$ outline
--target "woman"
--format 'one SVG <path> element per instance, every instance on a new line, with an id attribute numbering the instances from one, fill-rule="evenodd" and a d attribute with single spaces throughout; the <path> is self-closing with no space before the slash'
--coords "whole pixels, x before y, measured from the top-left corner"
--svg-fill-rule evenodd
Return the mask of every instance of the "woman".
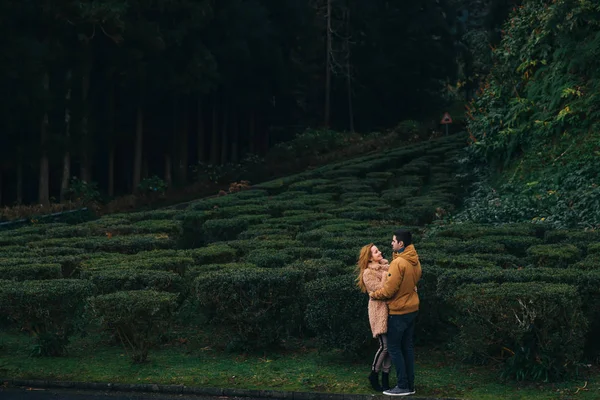
<path id="1" fill-rule="evenodd" d="M 379 348 L 375 355 L 369 380 L 374 390 L 380 391 L 389 389 L 389 372 L 392 364 L 390 355 L 387 350 L 387 331 L 388 309 L 386 302 L 369 299 L 368 308 L 369 320 L 373 336 L 379 340 Z M 368 293 L 380 289 L 383 285 L 385 281 L 389 267 L 388 261 L 384 259 L 381 253 L 372 242 L 361 249 L 357 266 L 357 284 L 363 293 Z M 382 371 L 382 384 L 379 386 L 379 372 Z"/>

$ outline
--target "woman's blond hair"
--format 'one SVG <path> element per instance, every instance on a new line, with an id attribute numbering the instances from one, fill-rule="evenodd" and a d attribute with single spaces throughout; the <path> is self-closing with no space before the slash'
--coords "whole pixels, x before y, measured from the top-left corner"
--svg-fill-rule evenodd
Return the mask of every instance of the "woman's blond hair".
<path id="1" fill-rule="evenodd" d="M 357 276 L 356 281 L 357 285 L 363 293 L 367 293 L 367 289 L 364 283 L 363 278 L 363 271 L 367 268 L 372 256 L 371 249 L 374 245 L 374 243 L 370 243 L 370 244 L 363 246 L 360 251 L 356 269 Z"/>

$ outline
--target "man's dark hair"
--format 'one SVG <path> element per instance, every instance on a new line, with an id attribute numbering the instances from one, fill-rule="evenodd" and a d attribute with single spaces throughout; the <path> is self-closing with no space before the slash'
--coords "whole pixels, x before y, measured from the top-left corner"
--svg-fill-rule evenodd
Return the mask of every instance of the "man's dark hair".
<path id="1" fill-rule="evenodd" d="M 393 233 L 399 243 L 401 241 L 403 242 L 405 247 L 406 247 L 412 244 L 412 236 L 411 231 L 399 229 L 401 230 L 397 230 Z"/>

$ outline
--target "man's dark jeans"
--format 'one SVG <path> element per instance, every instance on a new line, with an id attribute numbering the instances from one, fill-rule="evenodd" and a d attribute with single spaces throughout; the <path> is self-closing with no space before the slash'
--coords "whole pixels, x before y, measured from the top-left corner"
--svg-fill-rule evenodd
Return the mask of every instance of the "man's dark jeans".
<path id="1" fill-rule="evenodd" d="M 388 319 L 388 328 L 387 332 L 388 338 L 388 351 L 391 357 L 397 373 L 397 385 L 399 388 L 410 389 L 414 389 L 414 343 L 413 338 L 414 334 L 415 322 L 418 311 L 412 313 L 401 315 L 390 315 Z"/>

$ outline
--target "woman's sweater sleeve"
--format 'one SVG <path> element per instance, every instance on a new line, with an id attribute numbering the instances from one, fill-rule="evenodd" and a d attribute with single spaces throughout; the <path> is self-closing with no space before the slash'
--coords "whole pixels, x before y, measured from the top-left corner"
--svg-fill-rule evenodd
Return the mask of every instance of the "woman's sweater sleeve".
<path id="1" fill-rule="evenodd" d="M 378 290 L 383 287 L 383 281 L 378 278 L 378 272 L 368 269 L 363 272 L 363 281 L 367 289 L 367 292 L 372 292 Z"/>

